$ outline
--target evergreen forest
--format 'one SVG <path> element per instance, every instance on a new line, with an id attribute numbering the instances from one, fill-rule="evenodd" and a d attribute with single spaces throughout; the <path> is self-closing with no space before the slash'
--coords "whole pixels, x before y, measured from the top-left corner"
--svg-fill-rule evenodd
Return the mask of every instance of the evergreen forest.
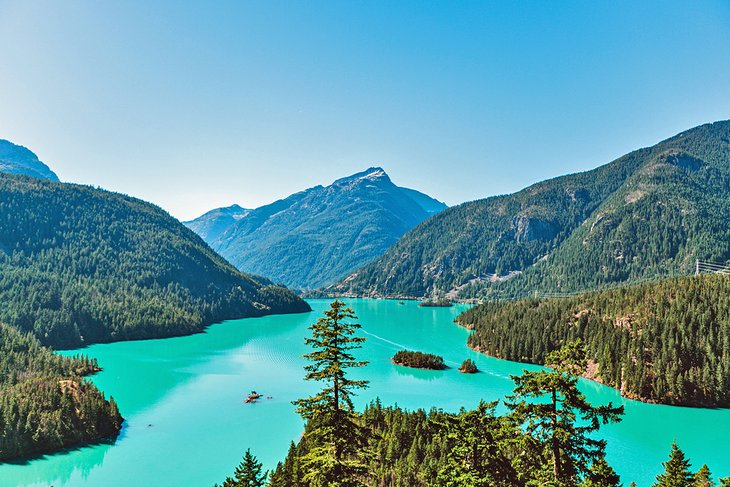
<path id="1" fill-rule="evenodd" d="M 82 377 L 100 370 L 95 360 L 82 357 L 65 357 L 55 354 L 40 344 L 33 336 L 6 325 L 0 325 L 0 461 L 52 451 L 81 444 L 116 437 L 121 428 L 122 419 L 113 398 L 106 399 L 101 391 Z"/>

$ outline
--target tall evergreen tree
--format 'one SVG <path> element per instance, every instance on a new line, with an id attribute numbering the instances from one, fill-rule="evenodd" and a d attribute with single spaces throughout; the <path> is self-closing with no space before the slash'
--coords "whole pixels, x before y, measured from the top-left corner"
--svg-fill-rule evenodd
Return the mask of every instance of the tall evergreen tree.
<path id="1" fill-rule="evenodd" d="M 604 458 L 606 457 L 600 457 L 593 462 L 581 486 L 582 487 L 621 487 L 620 478 Z"/>
<path id="2" fill-rule="evenodd" d="M 360 485 L 358 479 L 365 469 L 359 457 L 366 443 L 366 439 L 353 408 L 352 398 L 355 390 L 367 387 L 367 381 L 350 379 L 347 375 L 347 369 L 366 366 L 367 362 L 356 360 L 351 351 L 360 348 L 365 338 L 353 336 L 361 326 L 351 321 L 357 319 L 352 309 L 346 307 L 345 303 L 336 299 L 324 313 L 323 317 L 310 327 L 312 336 L 304 341 L 315 350 L 305 356 L 312 364 L 305 366 L 305 379 L 326 383 L 325 387 L 313 396 L 295 401 L 298 413 L 309 422 L 305 436 L 311 447 L 302 460 L 306 473 L 304 478 L 312 487 L 327 486 L 345 486 Z"/>
<path id="3" fill-rule="evenodd" d="M 684 452 L 680 449 L 675 441 L 672 445 L 668 461 L 662 463 L 665 468 L 664 473 L 657 476 L 657 481 L 653 487 L 692 487 L 694 482 L 694 477 L 690 470 L 691 466 L 690 462 L 686 458 Z"/>
<path id="4" fill-rule="evenodd" d="M 703 464 L 701 468 L 695 473 L 694 478 L 694 487 L 714 487 L 714 483 L 711 477 L 711 473 L 707 465 Z"/>
<path id="5" fill-rule="evenodd" d="M 241 462 L 235 470 L 233 477 L 228 477 L 224 482 L 222 487 L 264 487 L 268 473 L 262 471 L 262 465 L 251 452 L 250 449 L 247 449 Z"/>
<path id="6" fill-rule="evenodd" d="M 298 465 L 299 461 L 297 454 L 297 447 L 294 442 L 291 442 L 287 456 L 284 462 L 279 462 L 273 472 L 271 473 L 269 481 L 269 487 L 296 487 L 300 485 L 299 482 L 300 478 Z"/>
<path id="7" fill-rule="evenodd" d="M 546 362 L 553 370 L 526 371 L 521 375 L 512 377 L 516 385 L 513 395 L 508 397 L 507 405 L 518 420 L 524 424 L 527 431 L 542 443 L 552 464 L 552 474 L 556 485 L 575 485 L 580 476 L 588 473 L 588 466 L 604 456 L 605 441 L 595 439 L 590 435 L 599 429 L 601 424 L 620 421 L 620 417 L 623 413 L 623 407 L 613 407 L 612 403 L 596 407 L 589 403 L 577 387 L 578 378 L 585 370 L 587 365 L 585 348 L 579 339 L 547 355 Z"/>
<path id="8" fill-rule="evenodd" d="M 450 447 L 447 453 L 447 463 L 438 473 L 437 484 L 446 487 L 487 487 L 495 485 L 515 485 L 518 476 L 507 454 L 506 442 L 515 439 L 513 424 L 495 415 L 496 401 L 490 403 L 480 402 L 476 409 L 472 411 L 461 410 L 458 415 L 446 416 L 442 426 Z"/>

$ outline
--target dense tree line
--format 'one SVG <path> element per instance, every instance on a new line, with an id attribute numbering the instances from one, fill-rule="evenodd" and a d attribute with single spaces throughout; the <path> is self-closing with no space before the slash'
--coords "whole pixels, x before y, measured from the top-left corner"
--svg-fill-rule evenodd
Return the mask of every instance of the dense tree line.
<path id="1" fill-rule="evenodd" d="M 34 334 L 44 344 L 66 349 L 94 342 L 161 337 L 192 333 L 215 321 L 278 312 L 307 311 L 308 305 L 286 289 L 274 285 L 266 279 L 241 273 L 216 254 L 196 235 L 162 210 L 148 203 L 122 195 L 83 186 L 50 182 L 28 177 L 0 174 L 0 320 Z"/>
<path id="2" fill-rule="evenodd" d="M 625 485 L 604 457 L 597 456 L 580 481 L 556 482 L 550 478 L 550 466 L 543 457 L 531 458 L 539 446 L 527 435 L 520 435 L 508 417 L 494 415 L 490 402 L 481 404 L 474 410 L 467 410 L 456 413 L 446 413 L 438 409 L 407 411 L 397 407 L 385 407 L 377 401 L 367 407 L 361 417 L 369 432 L 369 449 L 364 453 L 368 459 L 368 476 L 361 479 L 361 485 L 371 487 L 496 487 L 522 486 L 541 487 L 549 486 L 614 487 Z M 730 487 L 730 478 L 719 479 L 716 483 L 705 464 L 695 471 L 680 448 L 675 443 L 653 487 Z M 310 487 L 303 478 L 307 471 L 298 459 L 307 451 L 307 443 L 303 440 L 298 443 L 291 443 L 287 456 L 271 473 L 268 480 L 262 479 L 259 484 L 230 484 L 234 487 L 247 487 L 251 485 L 277 487 Z M 503 466 L 517 465 L 517 469 L 508 472 L 507 480 L 499 477 L 504 471 Z M 482 456 L 469 458 L 470 451 Z M 530 445 L 532 449 L 523 449 L 524 444 Z M 637 487 L 632 481 L 629 486 Z"/>
<path id="3" fill-rule="evenodd" d="M 427 220 L 406 234 L 381 257 L 337 285 L 334 291 L 364 295 L 423 296 L 458 290 L 460 297 L 524 298 L 534 292 L 568 292 L 583 291 L 661 276 L 673 276 L 692 272 L 695 259 L 724 262 L 730 260 L 730 189 L 730 121 L 696 127 L 649 148 L 637 150 L 594 170 L 543 181 L 514 194 L 493 197 L 452 207 Z"/>
<path id="4" fill-rule="evenodd" d="M 116 436 L 120 430 L 122 419 L 113 398 L 106 400 L 103 394 L 93 385 L 81 377 L 100 370 L 95 360 L 82 357 L 62 357 L 41 346 L 35 338 L 6 325 L 0 325 L 0 461 L 39 453 L 48 452 L 79 444 Z"/>
<path id="5" fill-rule="evenodd" d="M 345 322 L 356 317 L 337 300 L 313 328 L 313 337 L 306 340 L 314 349 L 307 357 L 313 363 L 306 367 L 308 379 L 325 383 L 322 391 L 312 397 L 297 401 L 298 410 L 307 421 L 304 434 L 298 443 L 291 443 L 288 454 L 265 479 L 261 466 L 248 451 L 228 484 L 232 487 L 342 487 L 346 486 L 401 487 L 435 486 L 444 487 L 538 487 L 619 487 L 620 479 L 605 458 L 606 441 L 596 437 L 601 425 L 620 420 L 624 409 L 611 404 L 596 406 L 588 402 L 577 386 L 579 377 L 588 366 L 586 349 L 579 339 L 546 356 L 550 368 L 514 376 L 515 392 L 504 400 L 509 412 L 503 415 L 496 414 L 497 402 L 479 404 L 476 409 L 450 413 L 437 409 L 408 412 L 396 407 L 384 407 L 377 399 L 360 414 L 353 410 L 350 397 L 354 390 L 365 387 L 366 383 L 349 380 L 347 368 L 366 366 L 353 355 L 363 339 L 353 335 L 360 325 Z M 694 473 L 677 446 L 673 445 L 664 473 L 658 476 L 656 486 L 689 487 L 714 486 L 709 469 L 705 465 Z M 730 483 L 730 479 L 723 479 L 721 486 Z M 338 396 L 338 390 L 344 390 L 344 396 Z"/>
<path id="6" fill-rule="evenodd" d="M 543 364 L 546 354 L 577 338 L 585 340 L 590 358 L 598 367 L 591 373 L 602 382 L 616 388 L 629 397 L 666 403 L 705 406 L 730 406 L 730 277 L 716 275 L 673 279 L 660 282 L 591 293 L 570 298 L 532 299 L 509 303 L 489 302 L 470 309 L 457 318 L 459 323 L 475 330 L 469 339 L 469 345 L 484 353 L 505 359 Z"/>
<path id="7" fill-rule="evenodd" d="M 443 357 L 433 354 L 416 351 L 411 351 L 403 350 L 398 352 L 391 358 L 395 364 L 416 368 L 439 370 L 446 368 Z"/>

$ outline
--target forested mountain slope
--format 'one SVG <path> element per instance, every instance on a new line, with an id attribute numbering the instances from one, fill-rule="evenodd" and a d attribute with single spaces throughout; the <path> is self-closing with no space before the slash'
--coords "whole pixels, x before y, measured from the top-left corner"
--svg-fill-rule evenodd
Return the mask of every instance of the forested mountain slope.
<path id="1" fill-rule="evenodd" d="M 484 353 L 505 359 L 542 364 L 546 354 L 577 338 L 585 341 L 590 356 L 597 365 L 593 375 L 607 385 L 617 388 L 628 397 L 673 404 L 730 407 L 730 276 L 704 275 L 695 277 L 676 278 L 654 283 L 614 289 L 567 298 L 531 299 L 507 303 L 490 302 L 471 308 L 456 319 L 462 325 L 475 330 L 469 339 L 469 345 Z"/>
<path id="2" fill-rule="evenodd" d="M 43 179 L 48 179 L 54 181 L 59 181 L 58 177 L 51 169 L 38 159 L 34 153 L 25 147 L 17 145 L 4 139 L 0 139 L 0 172 L 15 174 L 23 174 Z"/>
<path id="3" fill-rule="evenodd" d="M 328 290 L 339 293 L 419 296 L 459 291 L 461 296 L 488 295 L 499 297 L 525 296 L 533 292 L 574 292 L 652 277 L 688 273 L 697 259 L 725 261 L 730 258 L 730 164 L 730 122 L 725 121 L 696 127 L 651 147 L 635 151 L 599 168 L 538 183 L 512 195 L 497 196 L 449 208 L 411 230 L 382 256 Z"/>
<path id="4" fill-rule="evenodd" d="M 80 377 L 99 370 L 94 360 L 62 357 L 41 346 L 36 339 L 9 326 L 0 324 L 0 461 L 22 456 L 52 451 L 82 443 L 116 436 L 120 430 L 122 419 L 113 398 L 107 401 L 102 393 L 92 384 Z"/>
<path id="5" fill-rule="evenodd" d="M 396 186 L 382 168 L 375 167 L 339 180 L 326 187 L 317 186 L 251 211 L 236 221 L 217 238 L 208 241 L 212 247 L 241 270 L 266 276 L 277 282 L 300 288 L 309 289 L 333 282 L 380 255 L 407 231 L 433 214 L 445 208 L 445 205 L 417 191 Z M 187 224 L 195 230 L 198 219 Z"/>
<path id="6" fill-rule="evenodd" d="M 51 182 L 24 176 L 0 174 L 0 321 L 34 334 L 42 343 L 62 348 L 107 341 L 172 336 L 200 331 L 206 325 L 220 320 L 273 313 L 306 311 L 309 306 L 288 290 L 273 285 L 266 279 L 241 273 L 214 252 L 195 234 L 156 206 L 130 197 L 84 186 Z"/>

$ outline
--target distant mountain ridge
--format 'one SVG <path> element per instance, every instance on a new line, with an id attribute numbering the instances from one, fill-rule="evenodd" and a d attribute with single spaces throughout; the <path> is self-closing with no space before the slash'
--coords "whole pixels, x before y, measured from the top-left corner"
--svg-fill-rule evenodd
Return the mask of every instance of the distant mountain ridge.
<path id="1" fill-rule="evenodd" d="M 248 214 L 251 210 L 243 208 L 236 204 L 227 207 L 214 209 L 207 212 L 194 220 L 182 222 L 207 242 L 216 240 L 226 229 Z"/>
<path id="2" fill-rule="evenodd" d="M 263 275 L 292 287 L 310 289 L 334 282 L 380 255 L 401 236 L 423 220 L 444 209 L 446 205 L 420 192 L 396 186 L 381 167 L 372 167 L 364 171 L 337 180 L 328 186 L 318 186 L 293 194 L 286 198 L 250 211 L 235 221 L 219 209 L 207 213 L 201 217 L 185 224 L 205 238 L 211 246 L 239 269 Z M 216 235 L 207 228 L 219 228 L 229 222 L 228 228 Z"/>
<path id="3" fill-rule="evenodd" d="M 13 143 L 7 140 L 0 139 L 0 172 L 14 174 L 21 174 L 43 179 L 47 179 L 53 181 L 60 181 L 57 176 L 47 165 L 40 161 L 34 153 L 25 147 Z"/>
<path id="4" fill-rule="evenodd" d="M 491 197 L 451 207 L 417 226 L 405 235 L 382 256 L 326 290 L 334 294 L 427 296 L 446 294 L 450 296 L 512 298 L 525 296 L 535 292 L 566 293 L 588 290 L 660 276 L 691 274 L 696 259 L 725 262 L 730 259 L 730 138 L 730 120 L 703 125 L 683 132 L 652 147 L 637 150 L 594 170 L 555 178 L 538 183 L 514 194 Z"/>

